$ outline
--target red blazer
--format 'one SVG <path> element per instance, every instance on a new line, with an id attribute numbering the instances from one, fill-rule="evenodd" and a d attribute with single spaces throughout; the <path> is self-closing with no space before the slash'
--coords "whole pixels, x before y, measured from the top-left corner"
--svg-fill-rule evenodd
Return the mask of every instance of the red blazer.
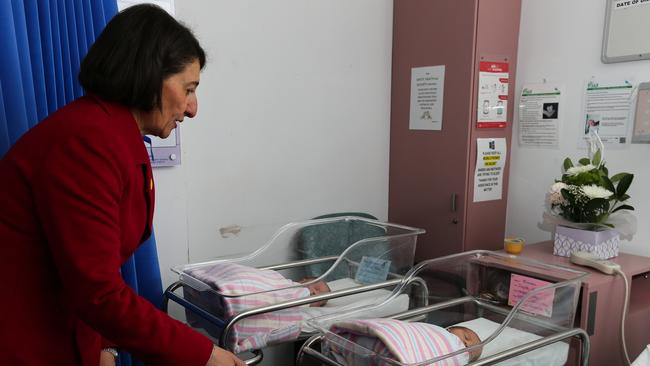
<path id="1" fill-rule="evenodd" d="M 91 97 L 84 97 L 59 110 L 26 133 L 0 162 L 0 269 L 3 273 L 0 306 L 0 358 L 3 365 L 98 365 L 101 347 L 109 342 L 129 351 L 145 362 L 155 365 L 205 365 L 212 350 L 212 341 L 160 311 L 129 288 L 122 279 L 119 270 L 121 265 L 149 235 L 153 214 L 154 192 L 150 162 L 136 123 L 129 109 Z"/>

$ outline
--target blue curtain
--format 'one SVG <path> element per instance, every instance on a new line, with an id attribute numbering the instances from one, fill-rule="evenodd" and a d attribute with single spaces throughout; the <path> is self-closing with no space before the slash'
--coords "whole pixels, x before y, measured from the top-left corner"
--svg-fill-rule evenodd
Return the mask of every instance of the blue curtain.
<path id="1" fill-rule="evenodd" d="M 0 64 L 0 88 L 3 92 L 0 101 L 5 109 L 0 114 L 0 157 L 4 155 L 10 147 L 23 133 L 60 107 L 83 95 L 82 89 L 77 79 L 80 62 L 97 35 L 102 30 L 106 23 L 117 11 L 116 0 L 2 0 L 0 4 L 0 47 L 3 51 L 3 60 Z"/>
<path id="2" fill-rule="evenodd" d="M 90 46 L 112 16 L 117 13 L 117 0 L 0 0 L 0 48 L 3 52 L 0 67 L 0 159 L 23 133 L 60 107 L 83 95 L 83 91 L 77 79 L 80 63 Z M 121 267 L 124 280 L 141 295 L 159 307 L 162 300 L 162 287 L 154 235 Z M 141 365 L 125 353 L 121 353 L 120 366 Z"/>

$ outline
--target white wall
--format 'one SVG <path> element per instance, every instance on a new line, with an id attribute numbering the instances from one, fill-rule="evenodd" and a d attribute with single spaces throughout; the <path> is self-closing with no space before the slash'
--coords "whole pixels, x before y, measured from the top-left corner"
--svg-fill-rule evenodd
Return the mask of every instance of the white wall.
<path id="1" fill-rule="evenodd" d="M 196 118 L 182 122 L 182 160 L 181 167 L 155 169 L 156 199 L 155 227 L 164 285 L 176 279 L 168 269 L 174 265 L 243 251 L 236 238 L 222 238 L 218 229 L 232 225 L 240 225 L 243 233 L 271 224 L 278 225 L 327 213 L 346 211 L 366 211 L 385 220 L 387 215 L 388 167 L 392 22 L 392 2 L 388 0 L 338 0 L 316 1 L 290 0 L 259 1 L 247 0 L 184 0 L 175 2 L 176 17 L 192 28 L 210 57 L 198 90 L 199 112 Z"/>
<path id="2" fill-rule="evenodd" d="M 537 228 L 537 223 L 541 222 L 544 196 L 553 179 L 560 177 L 562 161 L 568 156 L 574 158 L 586 156 L 586 151 L 578 148 L 577 142 L 582 121 L 582 106 L 584 82 L 592 76 L 621 77 L 634 77 L 636 82 L 650 81 L 650 60 L 612 64 L 602 64 L 600 58 L 606 1 L 582 0 L 523 0 L 522 8 L 517 71 L 517 96 L 521 93 L 522 84 L 542 82 L 544 78 L 550 83 L 559 83 L 565 85 L 566 95 L 560 109 L 562 120 L 560 149 L 541 149 L 519 147 L 517 143 L 518 130 L 517 123 L 514 124 L 506 234 L 525 237 L 529 243 L 551 239 L 551 234 Z M 623 243 L 621 250 L 625 252 L 650 256 L 650 198 L 650 192 L 646 189 L 650 184 L 650 145 L 629 144 L 620 149 L 606 148 L 607 166 L 612 174 L 624 171 L 636 174 L 629 192 L 638 222 L 638 231 L 632 241 Z M 519 118 L 515 110 L 515 122 Z"/>
<path id="3" fill-rule="evenodd" d="M 281 0 L 265 1 L 243 0 L 179 0 L 175 2 L 176 17 L 192 28 L 210 57 L 198 90 L 199 112 L 196 118 L 184 122 L 182 128 L 182 166 L 155 169 L 156 196 L 155 228 L 164 286 L 178 279 L 168 268 L 177 265 L 245 251 L 243 245 L 260 246 L 271 234 L 270 228 L 332 212 L 363 211 L 387 219 L 392 23 L 392 1 L 388 0 Z M 289 345 L 265 352 L 264 365 L 292 364 L 293 348 Z M 240 226 L 242 231 L 238 236 L 221 237 L 219 229 L 232 225 Z M 183 317 L 178 307 L 170 307 L 173 316 Z M 252 235 L 260 239 L 244 240 Z"/>

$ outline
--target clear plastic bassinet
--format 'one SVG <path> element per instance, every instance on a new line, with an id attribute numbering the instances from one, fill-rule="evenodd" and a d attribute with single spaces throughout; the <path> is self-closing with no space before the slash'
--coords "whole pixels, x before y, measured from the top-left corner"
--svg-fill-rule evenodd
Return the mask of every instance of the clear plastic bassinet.
<path id="1" fill-rule="evenodd" d="M 263 245 L 249 254 L 174 267 L 173 271 L 178 274 L 180 280 L 166 291 L 165 296 L 184 307 L 188 323 L 195 327 L 204 329 L 222 345 L 236 352 L 254 350 L 293 339 L 297 335 L 314 329 L 303 329 L 304 320 L 334 312 L 362 303 L 369 304 L 382 301 L 390 296 L 394 288 L 403 280 L 403 276 L 413 267 L 417 237 L 424 230 L 358 217 L 346 216 L 286 224 L 281 228 Z M 288 285 L 263 291 L 243 289 L 236 292 L 222 290 L 212 282 L 197 274 L 225 265 L 235 264 L 264 271 L 273 271 L 288 280 Z M 324 280 L 329 286 L 330 292 L 252 306 L 238 313 L 228 312 L 229 301 L 268 298 L 288 289 L 303 287 Z M 245 329 L 255 328 L 261 318 L 266 326 L 272 320 L 277 328 L 265 328 L 266 334 L 246 333 L 246 340 L 241 339 Z M 406 310 L 409 306 L 407 297 L 400 302 L 400 310 Z M 327 304 L 321 307 L 308 306 L 326 300 Z M 291 324 L 284 322 L 288 315 L 297 320 Z M 177 288 L 182 288 L 182 296 L 176 292 Z"/>
<path id="2" fill-rule="evenodd" d="M 342 313 L 313 318 L 307 322 L 323 334 L 313 337 L 302 347 L 301 356 L 308 354 L 330 365 L 396 365 L 405 366 L 454 364 L 449 362 L 460 360 L 459 356 L 478 349 L 482 352 L 474 364 L 485 364 L 500 360 L 502 365 L 564 365 L 567 360 L 570 338 L 576 336 L 583 340 L 583 357 L 588 356 L 588 337 L 582 329 L 573 328 L 581 283 L 586 273 L 567 268 L 489 251 L 473 251 L 429 260 L 418 264 L 406 277 L 402 285 L 394 290 L 393 296 L 411 292 L 411 284 L 417 279 L 427 284 L 428 296 L 424 305 L 413 302 L 408 311 L 394 313 L 386 317 L 412 322 L 422 322 L 445 328 L 452 326 L 464 326 L 474 331 L 480 338 L 480 344 L 457 350 L 427 360 L 408 361 L 394 354 L 378 353 L 361 344 L 352 337 L 331 331 L 333 325 L 345 321 L 374 318 L 370 314 L 386 305 L 390 300 L 370 306 L 360 306 Z M 310 346 L 317 342 L 321 342 L 321 352 L 317 351 Z"/>

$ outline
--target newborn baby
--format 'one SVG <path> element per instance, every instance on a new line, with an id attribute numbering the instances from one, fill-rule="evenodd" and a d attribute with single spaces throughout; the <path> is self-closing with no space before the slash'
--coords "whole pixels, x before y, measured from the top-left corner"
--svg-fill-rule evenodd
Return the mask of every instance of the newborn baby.
<path id="1" fill-rule="evenodd" d="M 289 280 L 276 271 L 256 268 L 230 262 L 217 262 L 207 266 L 199 266 L 187 269 L 185 273 L 210 286 L 215 291 L 197 291 L 185 285 L 184 293 L 193 303 L 201 305 L 214 314 L 229 320 L 250 309 L 308 297 L 314 294 L 329 292 L 327 284 L 314 278 L 303 279 L 304 284 Z M 267 345 L 295 339 L 300 335 L 300 323 L 307 317 L 306 306 L 284 309 L 245 318 L 237 322 L 226 342 L 235 353 L 262 348 Z M 322 306 L 326 302 L 322 301 L 309 306 Z"/>
<path id="2" fill-rule="evenodd" d="M 372 351 L 381 356 L 407 364 L 423 362 L 455 352 L 480 343 L 479 337 L 470 329 L 463 327 L 451 327 L 447 329 L 427 323 L 408 322 L 387 318 L 344 321 L 334 324 L 330 331 L 364 348 Z M 336 361 L 344 365 L 354 365 L 360 363 L 362 358 L 367 358 L 367 355 L 356 354 L 355 347 L 346 346 L 339 341 L 328 343 L 330 349 Z M 476 360 L 480 357 L 481 348 L 444 359 L 451 363 L 463 365 Z M 378 357 L 372 357 L 364 361 L 364 364 L 375 365 L 384 365 L 385 361 Z"/>
<path id="3" fill-rule="evenodd" d="M 325 281 L 314 281 L 317 279 L 314 277 L 306 277 L 298 282 L 305 284 L 305 286 L 309 291 L 311 296 L 331 292 L 331 290 Z M 308 304 L 311 307 L 320 307 L 324 306 L 327 302 L 327 300 L 320 301 Z"/>
<path id="4" fill-rule="evenodd" d="M 481 341 L 478 335 L 472 330 L 466 327 L 458 326 L 447 327 L 447 331 L 457 336 L 463 343 L 465 347 L 469 347 L 473 345 L 479 344 Z M 470 362 L 477 360 L 480 356 L 483 348 L 477 348 L 477 349 L 470 351 Z"/>

